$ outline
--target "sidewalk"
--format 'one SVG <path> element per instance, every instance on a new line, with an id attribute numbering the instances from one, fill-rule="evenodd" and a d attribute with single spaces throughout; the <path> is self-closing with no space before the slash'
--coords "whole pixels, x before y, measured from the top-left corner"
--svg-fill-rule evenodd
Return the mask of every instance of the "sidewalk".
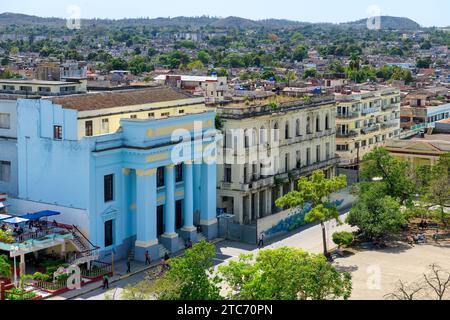
<path id="1" fill-rule="evenodd" d="M 131 263 L 131 273 L 126 274 L 127 266 L 127 260 L 122 260 L 114 263 L 114 275 L 110 279 L 110 285 L 136 275 L 144 272 L 156 267 L 160 262 L 160 260 L 152 261 L 152 265 L 145 265 L 145 262 L 133 261 Z M 69 291 L 59 295 L 47 298 L 46 300 L 59 300 L 74 299 L 78 297 L 89 293 L 99 289 L 103 287 L 102 281 L 97 282 L 93 283 L 83 286 L 80 290 L 75 290 Z M 182 250 L 171 256 L 171 258 L 180 256 L 184 254 L 185 250 Z M 210 242 L 216 244 L 224 240 L 222 239 L 216 239 Z"/>

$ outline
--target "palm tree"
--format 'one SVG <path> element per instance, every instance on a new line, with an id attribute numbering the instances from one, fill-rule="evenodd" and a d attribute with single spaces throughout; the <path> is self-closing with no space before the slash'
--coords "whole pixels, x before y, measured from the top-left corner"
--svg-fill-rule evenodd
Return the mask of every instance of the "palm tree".
<path id="1" fill-rule="evenodd" d="M 361 60 L 360 55 L 356 52 L 352 52 L 350 56 L 350 60 L 349 67 L 353 70 L 359 70 L 361 66 Z"/>

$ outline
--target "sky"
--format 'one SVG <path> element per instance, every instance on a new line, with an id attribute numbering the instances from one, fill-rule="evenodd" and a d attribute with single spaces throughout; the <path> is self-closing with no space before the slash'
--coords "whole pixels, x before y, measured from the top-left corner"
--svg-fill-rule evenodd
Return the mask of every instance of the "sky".
<path id="1" fill-rule="evenodd" d="M 8 12 L 21 13 L 47 17 L 70 17 L 70 6 L 79 6 L 82 18 L 107 18 L 116 19 L 125 18 L 148 17 L 152 18 L 159 17 L 196 16 L 206 15 L 219 17 L 236 16 L 258 20 L 269 18 L 278 18 L 308 22 L 347 22 L 378 15 L 373 13 L 379 12 L 383 15 L 397 16 L 411 18 L 423 26 L 450 26 L 450 0 L 444 0 L 162 0 L 57 0 L 19 0 L 9 1 L 1 0 L 0 12 Z"/>

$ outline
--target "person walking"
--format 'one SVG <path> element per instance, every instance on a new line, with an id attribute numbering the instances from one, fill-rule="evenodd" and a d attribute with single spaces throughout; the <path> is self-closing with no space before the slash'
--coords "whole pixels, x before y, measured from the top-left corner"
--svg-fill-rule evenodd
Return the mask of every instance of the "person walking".
<path id="1" fill-rule="evenodd" d="M 109 278 L 108 274 L 105 274 L 103 278 L 103 290 L 108 289 L 109 289 Z"/>
<path id="2" fill-rule="evenodd" d="M 263 247 L 264 245 L 264 233 L 261 233 L 259 239 L 258 243 L 258 247 L 259 249 Z"/>
<path id="3" fill-rule="evenodd" d="M 151 265 L 150 255 L 149 254 L 148 249 L 145 253 L 145 265 Z"/>
<path id="4" fill-rule="evenodd" d="M 127 268 L 126 273 L 131 273 L 131 260 L 132 259 L 128 258 L 127 263 Z"/>

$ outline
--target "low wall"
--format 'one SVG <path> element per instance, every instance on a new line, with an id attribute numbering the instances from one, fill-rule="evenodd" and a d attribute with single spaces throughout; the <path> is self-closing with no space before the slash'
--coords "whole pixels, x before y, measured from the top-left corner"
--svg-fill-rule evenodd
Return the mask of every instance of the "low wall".
<path id="1" fill-rule="evenodd" d="M 266 241 L 267 240 L 286 234 L 308 224 L 305 220 L 305 216 L 311 209 L 311 205 L 307 204 L 305 206 L 287 210 L 262 218 L 257 220 L 257 228 L 258 236 L 263 233 L 264 233 Z M 331 203 L 336 204 L 339 211 L 345 211 L 350 206 L 353 201 L 351 196 L 339 193 L 337 193 L 330 197 Z"/>

